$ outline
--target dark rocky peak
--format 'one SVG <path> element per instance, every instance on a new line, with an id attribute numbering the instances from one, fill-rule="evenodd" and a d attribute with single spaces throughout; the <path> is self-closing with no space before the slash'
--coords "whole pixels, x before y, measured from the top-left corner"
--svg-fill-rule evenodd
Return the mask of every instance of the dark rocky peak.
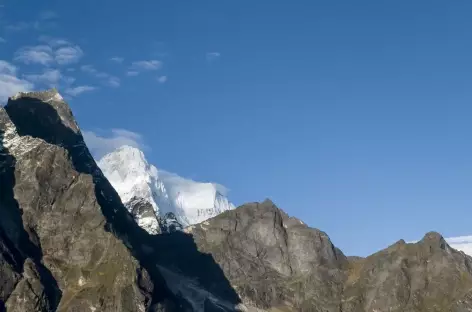
<path id="1" fill-rule="evenodd" d="M 42 126 L 35 130 L 43 130 L 47 129 L 51 131 L 55 128 L 54 124 L 60 122 L 75 133 L 79 133 L 80 131 L 70 108 L 56 89 L 52 89 L 42 92 L 22 92 L 10 98 L 9 98 L 7 106 L 10 106 L 10 110 L 11 118 L 15 118 L 14 116 L 19 113 L 24 115 L 25 118 L 34 114 L 41 114 L 43 117 L 42 121 Z M 38 103 L 48 104 L 53 109 L 54 113 L 44 108 L 43 105 L 34 105 Z"/>
<path id="2" fill-rule="evenodd" d="M 133 217 L 123 205 L 117 193 L 103 175 L 90 154 L 69 108 L 55 90 L 44 92 L 24 93 L 10 98 L 5 108 L 0 109 L 0 311 L 49 311 L 102 311 L 106 312 L 171 311 L 233 311 L 240 300 L 211 255 L 203 255 L 197 249 L 190 235 L 168 236 L 150 235 L 136 224 Z M 175 245 L 185 246 L 185 256 L 163 253 L 163 246 L 167 247 Z M 192 262 L 194 268 L 176 272 L 176 264 L 184 260 Z M 189 277 L 198 281 L 189 288 L 175 277 Z M 140 207 L 136 211 L 145 213 L 147 209 Z M 224 302 L 224 308 L 219 307 Z"/>

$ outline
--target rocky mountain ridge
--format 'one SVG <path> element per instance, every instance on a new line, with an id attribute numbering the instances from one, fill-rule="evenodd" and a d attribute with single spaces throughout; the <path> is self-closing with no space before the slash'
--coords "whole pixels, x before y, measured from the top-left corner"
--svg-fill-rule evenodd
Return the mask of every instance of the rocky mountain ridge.
<path id="1" fill-rule="evenodd" d="M 439 233 L 428 232 L 420 242 L 408 244 L 402 240 L 366 258 L 347 258 L 331 241 L 326 233 L 309 227 L 301 221 L 289 216 L 270 201 L 246 204 L 184 229 L 158 235 L 150 235 L 138 225 L 130 212 L 146 217 L 150 205 L 138 199 L 127 209 L 90 154 L 70 109 L 55 90 L 44 92 L 24 93 L 10 99 L 6 107 L 0 109 L 0 311 L 61 311 L 147 312 L 166 311 L 271 311 L 355 312 L 401 311 L 464 312 L 472 310 L 472 258 L 450 247 Z"/>

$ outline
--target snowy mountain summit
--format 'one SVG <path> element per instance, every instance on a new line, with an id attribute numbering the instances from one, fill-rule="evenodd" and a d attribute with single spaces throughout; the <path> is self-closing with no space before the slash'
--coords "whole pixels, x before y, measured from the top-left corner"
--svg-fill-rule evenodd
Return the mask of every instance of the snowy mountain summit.
<path id="1" fill-rule="evenodd" d="M 98 164 L 104 174 L 118 193 L 122 201 L 136 218 L 139 225 L 150 233 L 154 234 L 160 232 L 162 228 L 167 229 L 169 223 L 179 224 L 183 227 L 202 222 L 223 212 L 235 208 L 221 191 L 221 187 L 214 183 L 203 183 L 184 178 L 172 173 L 161 170 L 148 163 L 142 151 L 130 146 L 123 146 L 99 159 Z M 154 210 L 156 218 L 151 217 L 150 206 Z M 173 226 L 170 228 L 179 228 L 179 226 Z"/>

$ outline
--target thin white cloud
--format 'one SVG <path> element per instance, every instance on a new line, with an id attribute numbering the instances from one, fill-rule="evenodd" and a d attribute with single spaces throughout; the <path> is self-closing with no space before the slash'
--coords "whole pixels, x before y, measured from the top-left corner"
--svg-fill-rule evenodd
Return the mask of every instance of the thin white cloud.
<path id="1" fill-rule="evenodd" d="M 61 47 L 55 51 L 55 59 L 58 64 L 62 65 L 74 63 L 78 62 L 79 60 L 83 55 L 84 54 L 82 50 L 79 46 L 64 46 L 66 47 Z"/>
<path id="2" fill-rule="evenodd" d="M 140 73 L 137 71 L 128 71 L 127 73 L 127 77 L 128 76 L 132 77 L 130 76 L 136 76 Z"/>
<path id="3" fill-rule="evenodd" d="M 27 29 L 31 27 L 31 26 L 29 23 L 25 22 L 16 22 L 18 23 L 11 24 L 6 26 L 6 30 L 13 31 L 22 31 Z"/>
<path id="4" fill-rule="evenodd" d="M 6 41 L 4 38 L 0 37 L 0 43 L 5 43 Z"/>
<path id="5" fill-rule="evenodd" d="M 221 53 L 219 52 L 209 52 L 206 54 L 206 58 L 208 62 L 211 62 L 216 60 L 220 58 L 221 57 Z"/>
<path id="6" fill-rule="evenodd" d="M 14 61 L 20 61 L 26 64 L 41 64 L 47 66 L 52 63 L 56 63 L 60 65 L 65 65 L 78 62 L 84 53 L 80 47 L 62 39 L 56 39 L 43 36 L 38 39 L 48 44 L 44 44 L 35 46 L 27 46 L 19 49 L 15 54 Z"/>
<path id="7" fill-rule="evenodd" d="M 46 43 L 50 46 L 54 48 L 61 46 L 68 46 L 73 45 L 69 41 L 64 39 L 41 35 L 38 39 L 40 41 Z"/>
<path id="8" fill-rule="evenodd" d="M 76 63 L 83 55 L 83 53 L 82 49 L 78 46 L 64 46 L 66 47 L 61 47 L 55 51 L 55 58 L 57 63 L 62 65 L 67 64 Z"/>
<path id="9" fill-rule="evenodd" d="M 36 46 L 29 46 L 22 48 L 15 53 L 14 60 L 22 62 L 26 64 L 37 64 L 48 65 L 54 61 L 52 54 L 52 50 L 49 46 L 45 45 L 40 45 Z"/>
<path id="10" fill-rule="evenodd" d="M 13 65 L 6 61 L 2 60 L 0 60 L 0 73 L 3 74 L 15 75 L 17 70 L 16 66 Z"/>
<path id="11" fill-rule="evenodd" d="M 148 60 L 144 61 L 137 61 L 132 63 L 131 68 L 131 69 L 136 71 L 149 70 L 157 70 L 161 68 L 162 66 L 162 62 L 157 60 Z"/>
<path id="12" fill-rule="evenodd" d="M 68 85 L 70 85 L 74 83 L 76 79 L 74 77 L 66 76 L 61 77 L 63 78 L 64 82 Z"/>
<path id="13" fill-rule="evenodd" d="M 88 147 L 95 159 L 99 159 L 105 155 L 109 153 L 122 146 L 127 145 L 138 148 L 142 150 L 147 150 L 148 146 L 144 142 L 142 135 L 138 133 L 129 130 L 123 129 L 112 129 L 108 131 L 100 130 L 96 132 L 92 131 L 83 131 L 83 136 L 86 143 Z"/>
<path id="14" fill-rule="evenodd" d="M 41 74 L 36 74 L 26 75 L 27 80 L 37 83 L 46 85 L 49 87 L 58 87 L 59 83 L 63 77 L 60 71 L 56 69 L 47 69 L 46 71 Z"/>
<path id="15" fill-rule="evenodd" d="M 118 63 L 123 63 L 124 59 L 123 57 L 113 57 L 109 59 L 112 61 Z"/>
<path id="16" fill-rule="evenodd" d="M 162 84 L 163 83 L 164 83 L 168 80 L 167 76 L 161 76 L 157 78 L 157 81 Z"/>
<path id="17" fill-rule="evenodd" d="M 91 74 L 96 74 L 97 72 L 97 70 L 91 65 L 84 65 L 80 66 L 81 71 Z"/>
<path id="18" fill-rule="evenodd" d="M 76 96 L 77 96 L 83 93 L 92 91 L 96 90 L 96 87 L 85 85 L 81 86 L 80 86 L 68 88 L 65 90 L 65 94 L 66 94 L 73 97 Z"/>
<path id="19" fill-rule="evenodd" d="M 119 87 L 120 85 L 120 79 L 110 74 L 98 71 L 94 66 L 90 65 L 82 65 L 80 68 L 82 72 L 88 73 L 89 74 L 95 77 L 100 79 L 104 85 L 111 87 Z"/>
<path id="20" fill-rule="evenodd" d="M 21 79 L 17 77 L 17 68 L 13 65 L 5 61 L 0 60 L 0 103 L 6 102 L 9 97 L 19 92 L 30 91 L 32 90 L 34 86 L 31 82 Z"/>
<path id="21" fill-rule="evenodd" d="M 185 189 L 190 190 L 200 189 L 203 185 L 207 184 L 211 184 L 215 189 L 219 193 L 224 196 L 227 196 L 229 192 L 229 189 L 222 185 L 217 183 L 209 182 L 198 182 L 192 179 L 182 177 L 175 173 L 170 172 L 165 170 L 159 169 L 159 175 L 162 180 L 166 185 L 172 189 L 183 190 Z"/>
<path id="22" fill-rule="evenodd" d="M 111 87 L 113 87 L 115 88 L 120 86 L 121 84 L 121 82 L 119 78 L 112 76 L 107 79 L 106 84 Z"/>
<path id="23" fill-rule="evenodd" d="M 56 19 L 58 16 L 55 12 L 51 11 L 42 11 L 41 13 L 40 11 L 39 18 L 42 20 L 47 20 Z"/>

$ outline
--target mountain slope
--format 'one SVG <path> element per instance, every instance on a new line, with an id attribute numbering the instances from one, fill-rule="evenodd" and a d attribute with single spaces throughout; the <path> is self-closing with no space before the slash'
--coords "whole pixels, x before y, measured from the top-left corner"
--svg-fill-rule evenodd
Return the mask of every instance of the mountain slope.
<path id="1" fill-rule="evenodd" d="M 247 306 L 253 306 L 280 311 L 321 311 L 325 312 L 390 311 L 412 311 L 463 312 L 472 310 L 472 258 L 451 248 L 439 233 L 427 233 L 419 243 L 406 244 L 403 240 L 366 258 L 347 258 L 331 242 L 326 234 L 316 229 L 310 228 L 297 219 L 288 216 L 267 199 L 264 203 L 247 204 L 197 225 L 185 229 L 192 234 L 200 251 L 212 254 Z"/>
<path id="2" fill-rule="evenodd" d="M 203 221 L 224 211 L 234 209 L 234 205 L 230 203 L 226 197 L 219 192 L 217 185 L 212 183 L 199 183 L 159 169 L 147 162 L 142 151 L 136 148 L 128 146 L 124 146 L 98 160 L 98 164 L 104 174 L 119 194 L 123 203 L 129 207 L 129 203 L 133 198 L 143 200 L 151 204 L 157 215 L 163 218 L 170 213 L 174 215 L 176 219 L 183 227 Z M 138 221 L 149 233 L 157 233 L 158 229 L 147 221 L 141 221 L 138 216 Z"/>
<path id="3" fill-rule="evenodd" d="M 205 305 L 205 310 L 215 311 L 220 301 L 226 303 L 229 308 L 222 311 L 234 311 L 238 298 L 211 257 L 200 254 L 190 242 L 191 237 L 182 233 L 177 243 L 186 247 L 187 259 L 203 267 L 211 276 L 218 289 L 213 294 L 214 300 L 208 303 L 200 296 L 188 296 L 184 298 L 168 286 L 176 282 L 165 280 L 174 269 L 164 263 L 161 246 L 167 242 L 166 237 L 156 237 L 148 234 L 138 226 L 121 202 L 120 198 L 99 169 L 85 145 L 80 131 L 70 109 L 54 89 L 47 92 L 23 93 L 11 98 L 5 108 L 0 108 L 0 312 L 88 311 L 115 312 L 194 311 Z M 218 294 L 225 294 L 224 301 Z"/>

